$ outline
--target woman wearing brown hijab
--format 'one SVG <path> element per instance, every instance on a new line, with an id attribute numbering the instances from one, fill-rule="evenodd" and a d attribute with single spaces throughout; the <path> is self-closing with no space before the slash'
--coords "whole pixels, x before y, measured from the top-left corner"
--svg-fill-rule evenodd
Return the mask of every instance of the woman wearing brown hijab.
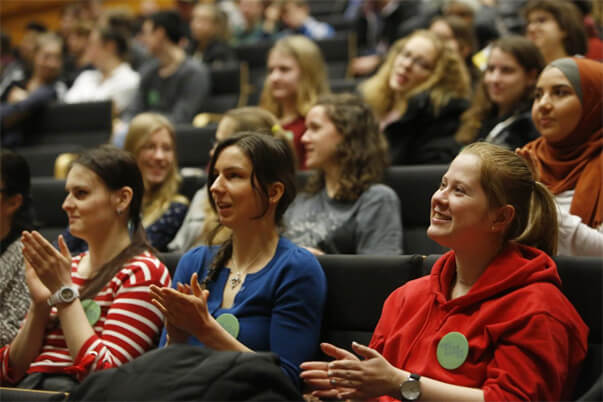
<path id="1" fill-rule="evenodd" d="M 529 157 L 541 180 L 555 196 L 559 209 L 559 254 L 603 256 L 603 155 L 602 118 L 603 64 L 594 61 L 578 58 L 563 58 L 550 63 L 540 75 L 536 88 L 532 114 L 534 124 L 542 136 L 518 151 L 523 157 Z"/>

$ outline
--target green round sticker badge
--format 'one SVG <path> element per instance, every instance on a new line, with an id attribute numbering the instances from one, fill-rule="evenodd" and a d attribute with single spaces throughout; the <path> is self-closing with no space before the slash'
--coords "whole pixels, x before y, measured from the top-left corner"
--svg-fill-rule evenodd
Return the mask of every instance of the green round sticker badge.
<path id="1" fill-rule="evenodd" d="M 239 333 L 240 327 L 238 319 L 234 315 L 229 313 L 225 313 L 217 317 L 216 321 L 229 333 L 235 338 L 237 338 Z"/>
<path id="2" fill-rule="evenodd" d="M 469 349 L 469 345 L 467 340 L 464 335 L 458 332 L 450 332 L 443 337 L 438 344 L 437 349 L 437 359 L 441 366 L 449 370 L 453 370 L 461 366 L 465 361 L 468 355 Z"/>
<path id="3" fill-rule="evenodd" d="M 99 305 L 95 301 L 91 299 L 87 299 L 82 301 L 81 302 L 82 306 L 84 309 L 87 319 L 92 327 L 99 319 L 101 315 L 101 309 Z"/>

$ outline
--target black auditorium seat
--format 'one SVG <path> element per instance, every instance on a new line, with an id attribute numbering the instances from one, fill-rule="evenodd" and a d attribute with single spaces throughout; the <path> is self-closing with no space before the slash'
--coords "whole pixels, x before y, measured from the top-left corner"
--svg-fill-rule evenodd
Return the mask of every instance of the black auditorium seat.
<path id="1" fill-rule="evenodd" d="M 352 340 L 367 345 L 380 316 L 384 301 L 391 292 L 408 281 L 420 277 L 423 260 L 422 256 L 378 256 L 356 255 L 320 255 L 318 259 L 326 275 L 328 290 L 321 340 L 350 350 Z"/>
<path id="2" fill-rule="evenodd" d="M 26 146 L 44 144 L 76 144 L 87 147 L 99 145 L 109 141 L 112 130 L 112 101 L 107 101 L 96 102 L 76 103 L 72 104 L 54 103 L 43 109 L 33 123 L 26 139 Z"/>
<path id="3" fill-rule="evenodd" d="M 65 188 L 65 180 L 55 179 L 51 177 L 33 177 L 31 184 L 33 207 L 35 212 L 36 222 L 40 229 L 38 229 L 43 236 L 50 241 L 56 240 L 59 234 L 67 227 L 68 223 L 67 217 L 65 213 L 62 209 L 62 205 L 66 195 Z"/>
<path id="4" fill-rule="evenodd" d="M 215 137 L 216 125 L 212 124 L 202 127 L 196 127 L 192 125 L 179 125 L 175 127 L 176 142 L 177 147 L 178 161 L 180 167 L 206 168 L 205 167 L 209 161 L 209 154 Z"/>
<path id="5" fill-rule="evenodd" d="M 402 211 L 403 239 L 403 248 L 404 254 L 432 254 L 442 252 L 446 249 L 427 237 L 426 231 L 430 222 L 430 202 L 432 195 L 438 187 L 442 177 L 447 169 L 447 165 L 417 165 L 415 166 L 398 166 L 390 167 L 386 172 L 385 183 L 394 189 L 400 198 Z"/>
<path id="6" fill-rule="evenodd" d="M 248 79 L 248 69 L 246 61 L 239 63 L 233 63 L 217 67 L 210 68 L 211 82 L 211 92 L 210 97 L 204 104 L 203 111 L 209 113 L 222 114 L 231 109 L 247 105 Z"/>

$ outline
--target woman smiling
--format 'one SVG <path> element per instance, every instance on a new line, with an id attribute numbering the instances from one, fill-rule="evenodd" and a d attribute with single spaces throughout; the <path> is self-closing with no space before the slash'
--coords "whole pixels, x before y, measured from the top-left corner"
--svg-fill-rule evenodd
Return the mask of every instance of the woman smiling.
<path id="1" fill-rule="evenodd" d="M 463 62 L 457 52 L 445 44 L 432 32 L 420 30 L 396 42 L 391 48 L 385 62 L 375 75 L 362 84 L 360 88 L 365 101 L 370 105 L 380 122 L 381 131 L 386 135 L 390 147 L 391 163 L 395 165 L 450 162 L 456 154 L 459 148 L 453 138 L 459 124 L 459 115 L 467 108 L 470 91 L 469 75 Z"/>
<path id="2" fill-rule="evenodd" d="M 174 129 L 167 119 L 157 113 L 143 113 L 136 116 L 131 122 L 125 144 L 124 149 L 133 154 L 143 177 L 145 191 L 142 206 L 142 222 L 151 245 L 159 251 L 167 251 L 167 246 L 176 234 L 183 221 L 188 209 L 188 200 L 177 192 L 181 180 L 178 169 Z M 72 236 L 68 233 L 63 233 L 70 250 L 74 252 L 80 252 L 87 249 L 86 243 Z"/>

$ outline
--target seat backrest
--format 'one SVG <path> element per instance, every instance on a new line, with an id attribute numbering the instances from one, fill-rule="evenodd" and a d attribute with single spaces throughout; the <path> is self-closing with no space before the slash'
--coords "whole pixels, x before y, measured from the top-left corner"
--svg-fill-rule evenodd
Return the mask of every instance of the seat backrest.
<path id="1" fill-rule="evenodd" d="M 356 38 L 355 33 L 351 32 L 338 32 L 334 37 L 317 40 L 316 43 L 320 49 L 327 65 L 329 79 L 338 79 L 345 78 L 348 74 L 348 65 L 351 59 L 355 57 L 355 44 Z"/>
<path id="2" fill-rule="evenodd" d="M 67 217 L 65 213 L 62 209 L 62 204 L 65 198 L 65 180 L 48 177 L 32 177 L 31 184 L 32 202 L 35 214 L 36 222 L 42 235 L 51 241 L 56 240 L 56 236 L 62 232 L 67 227 L 68 223 Z"/>
<path id="3" fill-rule="evenodd" d="M 83 150 L 83 146 L 75 144 L 57 144 L 53 145 L 42 145 L 20 148 L 16 151 L 25 158 L 30 168 L 30 172 L 32 177 L 48 176 L 51 177 L 54 175 L 54 169 L 56 158 L 63 153 L 77 153 Z"/>
<path id="4" fill-rule="evenodd" d="M 603 308 L 603 259 L 594 257 L 578 257 L 558 256 L 554 258 L 562 281 L 562 289 L 564 294 L 574 306 L 590 330 L 589 335 L 589 350 L 576 385 L 574 391 L 575 398 L 579 398 L 589 390 L 601 377 L 603 370 L 602 360 L 603 356 L 603 334 L 602 330 Z"/>
<path id="5" fill-rule="evenodd" d="M 185 196 L 191 201 L 197 191 L 205 185 L 207 181 L 207 177 L 204 173 L 200 175 L 187 175 L 182 177 L 182 181 L 180 185 L 180 193 Z"/>
<path id="6" fill-rule="evenodd" d="M 158 255 L 159 259 L 165 264 L 169 271 L 172 278 L 173 278 L 179 261 L 183 253 L 179 252 L 165 252 Z"/>
<path id="7" fill-rule="evenodd" d="M 209 161 L 209 154 L 215 137 L 216 125 L 212 124 L 204 127 L 197 127 L 190 125 L 179 125 L 175 127 L 175 133 L 179 167 L 189 167 L 204 168 Z"/>
<path id="8" fill-rule="evenodd" d="M 389 185 L 397 194 L 400 199 L 402 211 L 403 249 L 405 254 L 433 254 L 445 252 L 444 248 L 427 237 L 426 231 L 430 223 L 430 209 L 431 197 L 438 187 L 442 177 L 447 169 L 447 165 L 416 165 L 414 166 L 394 166 L 387 169 L 385 176 L 385 184 Z"/>
<path id="9" fill-rule="evenodd" d="M 30 119 L 28 126 L 28 134 L 25 145 L 52 144 L 76 144 L 86 147 L 96 146 L 109 140 L 112 130 L 112 101 L 100 101 L 98 102 L 91 102 L 67 104 L 61 103 L 53 103 L 42 109 L 35 119 Z"/>
<path id="10" fill-rule="evenodd" d="M 36 133 L 45 133 L 47 132 L 59 134 L 64 133 L 73 133 L 95 131 L 105 131 L 110 133 L 112 129 L 112 101 L 99 101 L 97 102 L 73 103 L 72 104 L 56 103 L 48 105 L 39 115 L 32 129 Z"/>
<path id="11" fill-rule="evenodd" d="M 353 340 L 367 345 L 380 316 L 384 301 L 392 291 L 409 281 L 421 276 L 422 256 L 376 256 L 354 255 L 320 255 L 318 259 L 326 275 L 328 290 L 323 323 L 321 340 L 349 350 Z"/>
<path id="12" fill-rule="evenodd" d="M 244 106 L 247 102 L 248 76 L 247 63 L 244 62 L 240 63 L 231 63 L 217 67 L 210 68 L 211 82 L 211 99 L 205 103 L 204 112 L 211 113 L 221 114 L 233 108 Z"/>

